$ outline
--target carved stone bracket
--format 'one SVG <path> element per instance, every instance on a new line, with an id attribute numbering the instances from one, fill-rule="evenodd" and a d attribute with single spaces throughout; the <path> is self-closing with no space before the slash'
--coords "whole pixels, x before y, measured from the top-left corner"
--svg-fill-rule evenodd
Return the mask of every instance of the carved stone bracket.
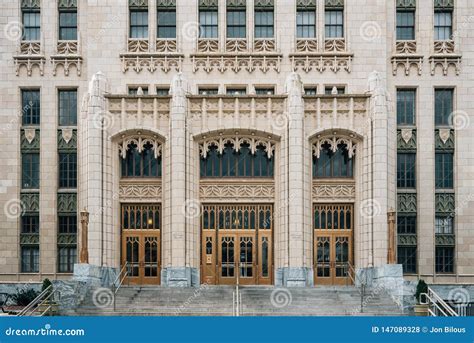
<path id="1" fill-rule="evenodd" d="M 265 55 L 261 56 L 255 55 L 203 55 L 192 55 L 193 72 L 196 72 L 201 69 L 209 73 L 214 70 L 217 70 L 223 73 L 230 69 L 236 73 L 244 69 L 251 73 L 256 70 L 266 73 L 271 69 L 279 73 L 280 71 L 281 59 L 281 55 Z"/>
<path id="2" fill-rule="evenodd" d="M 130 148 L 130 144 L 136 145 L 138 152 L 141 153 L 145 147 L 145 145 L 151 145 L 151 147 L 154 152 L 154 157 L 157 158 L 161 156 L 162 150 L 162 144 L 157 137 L 152 137 L 145 135 L 138 136 L 124 137 L 118 144 L 120 156 L 125 159 Z"/>
<path id="3" fill-rule="evenodd" d="M 200 154 L 203 158 L 206 158 L 209 151 L 212 146 L 217 147 L 218 154 L 223 154 L 226 144 L 231 144 L 234 150 L 234 151 L 238 152 L 243 144 L 247 144 L 250 146 L 250 150 L 251 154 L 255 154 L 258 146 L 262 145 L 264 149 L 267 154 L 268 158 L 272 158 L 275 150 L 275 146 L 276 142 L 269 138 L 268 139 L 244 135 L 224 135 L 216 137 L 211 137 L 207 138 L 205 137 L 199 142 L 199 146 Z"/>
<path id="4" fill-rule="evenodd" d="M 316 158 L 320 158 L 320 153 L 323 148 L 323 145 L 328 144 L 330 147 L 331 151 L 336 152 L 339 148 L 340 144 L 344 146 L 342 147 L 348 151 L 348 157 L 351 158 L 354 156 L 357 148 L 357 142 L 351 138 L 347 137 L 333 136 L 327 136 L 319 138 L 313 143 L 312 148 L 313 154 Z"/>
<path id="5" fill-rule="evenodd" d="M 342 69 L 351 74 L 352 68 L 352 54 L 342 55 L 313 54 L 310 55 L 308 54 L 303 55 L 297 54 L 290 55 L 292 63 L 293 71 L 298 72 L 296 71 L 302 70 L 307 73 L 311 72 L 312 70 L 316 70 L 322 73 L 327 70 L 331 70 L 335 73 Z"/>
<path id="6" fill-rule="evenodd" d="M 430 71 L 432 76 L 435 76 L 437 67 L 441 67 L 444 76 L 448 75 L 449 68 L 451 67 L 455 70 L 455 74 L 458 76 L 461 71 L 461 56 L 457 55 L 451 56 L 431 56 L 429 60 L 430 62 Z"/>
<path id="7" fill-rule="evenodd" d="M 64 73 L 65 76 L 69 76 L 70 71 L 71 67 L 75 67 L 76 68 L 77 76 L 81 76 L 82 70 L 82 57 L 78 56 L 75 57 L 71 56 L 67 57 L 56 55 L 55 56 L 51 56 L 51 62 L 53 66 L 53 76 L 56 76 L 58 67 L 61 66 L 63 67 Z"/>
<path id="8" fill-rule="evenodd" d="M 125 73 L 130 69 L 134 70 L 136 73 L 140 73 L 144 69 L 148 70 L 150 73 L 154 73 L 158 69 L 165 73 L 167 73 L 172 70 L 175 70 L 176 72 L 180 72 L 182 67 L 182 55 L 168 55 L 162 56 L 154 54 L 138 55 L 127 54 L 123 54 L 119 57 L 121 57 L 122 67 L 122 72 Z"/>
<path id="9" fill-rule="evenodd" d="M 413 57 L 399 55 L 401 56 L 393 56 L 392 59 L 392 72 L 394 76 L 396 76 L 398 71 L 399 66 L 403 67 L 406 76 L 410 75 L 411 68 L 414 67 L 417 69 L 418 75 L 422 75 L 423 61 L 423 57 L 421 56 L 411 56 Z"/>
<path id="10" fill-rule="evenodd" d="M 262 181 L 256 182 L 245 180 L 247 181 L 231 181 L 221 182 L 201 180 L 200 185 L 200 197 L 201 201 L 230 201 L 228 199 L 246 201 L 250 202 L 257 201 L 273 201 L 275 194 L 275 187 L 273 181 L 264 182 Z"/>
<path id="11" fill-rule="evenodd" d="M 349 183 L 345 182 L 327 182 L 313 181 L 312 190 L 312 195 L 313 201 L 317 201 L 321 199 L 327 200 L 350 201 L 354 201 L 355 197 L 355 185 L 353 182 Z"/>

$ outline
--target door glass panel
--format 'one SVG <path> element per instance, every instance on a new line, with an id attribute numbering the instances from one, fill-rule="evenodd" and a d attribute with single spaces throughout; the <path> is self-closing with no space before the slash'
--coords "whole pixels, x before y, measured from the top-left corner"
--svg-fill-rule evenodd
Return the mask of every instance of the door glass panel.
<path id="1" fill-rule="evenodd" d="M 139 241 L 138 237 L 127 237 L 126 250 L 127 251 L 126 256 L 126 261 L 129 263 L 130 267 L 130 272 L 132 277 L 136 277 L 139 276 Z"/>
<path id="2" fill-rule="evenodd" d="M 317 275 L 320 277 L 330 277 L 330 264 L 329 266 L 330 258 L 330 246 L 329 242 L 330 238 L 328 237 L 318 237 L 317 252 Z"/>
<path id="3" fill-rule="evenodd" d="M 158 246 L 156 237 L 145 237 L 145 277 L 156 277 L 158 273 L 158 269 L 157 265 L 158 261 Z"/>
<path id="4" fill-rule="evenodd" d="M 250 237 L 241 237 L 240 240 L 240 276 L 245 277 L 253 277 L 253 239 Z"/>
<path id="5" fill-rule="evenodd" d="M 222 269 L 221 273 L 222 277 L 234 277 L 234 241 L 234 237 L 223 237 L 222 240 Z"/>
<path id="6" fill-rule="evenodd" d="M 268 239 L 267 237 L 263 237 L 262 240 L 262 276 L 264 277 L 268 277 Z"/>

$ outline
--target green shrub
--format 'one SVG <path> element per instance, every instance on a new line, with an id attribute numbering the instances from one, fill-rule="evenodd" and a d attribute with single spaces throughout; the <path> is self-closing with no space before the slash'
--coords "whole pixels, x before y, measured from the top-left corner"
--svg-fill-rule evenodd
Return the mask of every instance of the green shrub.
<path id="1" fill-rule="evenodd" d="M 40 294 L 33 289 L 31 288 L 29 289 L 21 289 L 17 290 L 17 293 L 12 296 L 13 301 L 15 302 L 17 306 L 26 306 L 34 300 L 34 299 Z"/>
<path id="2" fill-rule="evenodd" d="M 428 286 L 424 280 L 420 279 L 417 285 L 416 290 L 415 296 L 418 303 L 420 303 L 420 298 L 422 293 L 428 293 Z"/>

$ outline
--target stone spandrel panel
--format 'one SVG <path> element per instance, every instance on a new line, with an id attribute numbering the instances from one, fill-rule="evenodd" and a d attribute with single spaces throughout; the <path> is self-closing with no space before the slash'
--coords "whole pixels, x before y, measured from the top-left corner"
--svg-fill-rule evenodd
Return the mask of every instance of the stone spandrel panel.
<path id="1" fill-rule="evenodd" d="M 397 212 L 402 213 L 416 213 L 417 211 L 417 194 L 415 193 L 398 193 L 397 196 Z"/>
<path id="2" fill-rule="evenodd" d="M 39 193 L 22 193 L 20 197 L 22 209 L 23 212 L 28 213 L 38 213 L 40 209 L 40 206 Z"/>
<path id="3" fill-rule="evenodd" d="M 26 128 L 21 130 L 21 151 L 24 152 L 39 152 L 40 148 L 40 130 L 35 128 Z"/>
<path id="4" fill-rule="evenodd" d="M 77 211 L 77 194 L 73 193 L 58 193 L 58 213 L 76 213 Z"/>
<path id="5" fill-rule="evenodd" d="M 416 151 L 417 147 L 417 133 L 416 129 L 410 129 L 398 129 L 397 132 L 397 150 L 400 151 Z"/>
<path id="6" fill-rule="evenodd" d="M 77 129 L 68 128 L 58 129 L 58 151 L 76 151 L 77 149 Z"/>
<path id="7" fill-rule="evenodd" d="M 454 214 L 455 212 L 455 194 L 453 193 L 436 193 L 435 198 L 435 209 L 436 213 L 450 214 Z"/>

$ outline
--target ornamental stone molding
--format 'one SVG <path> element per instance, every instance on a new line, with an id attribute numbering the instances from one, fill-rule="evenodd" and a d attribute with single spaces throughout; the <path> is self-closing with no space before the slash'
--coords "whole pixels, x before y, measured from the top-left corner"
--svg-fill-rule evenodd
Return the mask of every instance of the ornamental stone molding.
<path id="1" fill-rule="evenodd" d="M 255 0 L 254 5 L 255 8 L 270 8 L 274 6 L 274 0 Z"/>
<path id="2" fill-rule="evenodd" d="M 158 53 L 176 53 L 177 51 L 177 43 L 176 39 L 157 39 L 156 42 L 156 46 L 155 51 Z"/>
<path id="3" fill-rule="evenodd" d="M 274 201 L 275 193 L 274 181 L 262 182 L 256 182 L 248 180 L 230 181 L 220 182 L 222 181 L 208 180 L 201 180 L 200 185 L 200 201 L 229 201 L 229 199 L 240 201 L 252 202 L 257 201 Z"/>
<path id="4" fill-rule="evenodd" d="M 313 201 L 326 200 L 354 201 L 355 197 L 355 183 L 346 183 L 343 181 L 336 183 L 330 182 L 313 181 L 312 191 L 312 195 Z"/>
<path id="5" fill-rule="evenodd" d="M 162 153 L 162 143 L 158 139 L 158 137 L 153 137 L 145 135 L 139 135 L 137 136 L 125 137 L 118 143 L 119 151 L 120 156 L 125 160 L 127 153 L 130 149 L 130 145 L 135 145 L 139 153 L 143 151 L 146 145 L 150 145 L 154 153 L 154 158 L 160 157 Z"/>
<path id="6" fill-rule="evenodd" d="M 326 52 L 337 53 L 341 53 L 346 52 L 346 42 L 344 38 L 338 38 L 334 39 L 325 39 L 324 44 L 324 51 Z"/>
<path id="7" fill-rule="evenodd" d="M 272 158 L 274 154 L 275 150 L 276 141 L 270 138 L 263 138 L 245 135 L 235 134 L 237 135 L 223 135 L 216 137 L 210 137 L 208 138 L 204 136 L 202 139 L 198 141 L 199 145 L 200 156 L 207 159 L 207 155 L 211 147 L 216 147 L 219 154 L 223 154 L 225 147 L 225 145 L 230 144 L 232 145 L 234 151 L 239 152 L 242 145 L 244 144 L 248 144 L 251 153 L 253 156 L 256 152 L 259 146 L 263 146 L 268 158 Z"/>
<path id="8" fill-rule="evenodd" d="M 438 246 L 455 246 L 455 235 L 451 234 L 436 234 L 435 237 L 435 245 Z"/>
<path id="9" fill-rule="evenodd" d="M 226 1 L 227 7 L 245 7 L 246 5 L 246 0 L 228 0 Z"/>
<path id="10" fill-rule="evenodd" d="M 197 51 L 200 53 L 215 53 L 219 52 L 219 40 L 217 39 L 199 39 L 197 43 Z"/>
<path id="11" fill-rule="evenodd" d="M 264 53 L 267 52 L 275 52 L 276 50 L 276 43 L 275 39 L 256 39 L 255 38 L 253 51 L 256 52 L 260 52 Z"/>
<path id="12" fill-rule="evenodd" d="M 39 129 L 31 128 L 26 128 L 21 130 L 21 151 L 39 152 L 40 148 L 40 131 Z"/>
<path id="13" fill-rule="evenodd" d="M 154 120 L 167 119 L 169 118 L 170 104 L 169 97 L 161 96 L 147 96 L 143 97 L 139 96 L 119 95 L 107 95 L 108 103 L 108 110 L 110 114 L 114 116 L 114 121 L 123 123 L 122 128 L 126 127 L 125 123 L 136 120 L 138 126 L 141 118 L 154 118 Z"/>
<path id="14" fill-rule="evenodd" d="M 357 142 L 349 137 L 344 137 L 333 135 L 335 136 L 327 136 L 318 138 L 313 142 L 312 146 L 313 156 L 320 159 L 320 153 L 324 145 L 328 144 L 331 151 L 334 152 L 341 148 L 340 145 L 348 152 L 348 157 L 351 158 L 354 156 L 357 148 Z"/>
<path id="15" fill-rule="evenodd" d="M 39 233 L 20 233 L 20 244 L 23 245 L 36 245 L 40 244 Z"/>
<path id="16" fill-rule="evenodd" d="M 397 212 L 402 213 L 416 213 L 417 211 L 417 194 L 415 193 L 398 193 L 397 196 Z"/>
<path id="17" fill-rule="evenodd" d="M 447 128 L 443 128 L 439 129 L 435 129 L 435 149 L 438 150 L 454 150 L 455 146 L 455 132 L 453 129 Z"/>
<path id="18" fill-rule="evenodd" d="M 417 244 L 417 235 L 415 234 L 398 234 L 397 237 L 397 245 L 400 246 L 416 246 Z"/>
<path id="19" fill-rule="evenodd" d="M 297 7 L 300 8 L 312 9 L 316 9 L 316 4 L 317 0 L 297 0 Z"/>
<path id="20" fill-rule="evenodd" d="M 77 0 L 59 0 L 58 4 L 58 8 L 66 9 L 77 8 Z"/>
<path id="21" fill-rule="evenodd" d="M 21 8 L 24 9 L 40 9 L 41 5 L 41 1 L 39 0 L 21 0 Z"/>
<path id="22" fill-rule="evenodd" d="M 32 76 L 33 70 L 35 68 L 39 69 L 40 76 L 44 76 L 44 68 L 46 59 L 42 53 L 42 49 L 41 42 L 37 41 L 21 41 L 18 53 L 14 57 L 13 55 L 14 61 L 16 77 L 20 75 L 20 71 L 22 67 L 26 69 L 27 73 L 27 76 Z"/>
<path id="23" fill-rule="evenodd" d="M 129 7 L 134 8 L 147 8 L 148 6 L 148 0 L 129 0 Z"/>
<path id="24" fill-rule="evenodd" d="M 417 50 L 417 42 L 414 40 L 406 40 L 402 41 L 397 41 L 395 47 L 396 54 L 416 54 Z"/>
<path id="25" fill-rule="evenodd" d="M 444 40 L 440 41 L 435 41 L 434 44 L 434 54 L 453 54 L 455 51 L 455 42 L 452 40 Z"/>
<path id="26" fill-rule="evenodd" d="M 455 197 L 454 193 L 436 193 L 435 196 L 435 209 L 436 213 L 453 214 L 455 213 Z"/>
<path id="27" fill-rule="evenodd" d="M 401 151 L 412 151 L 417 149 L 417 140 L 416 129 L 409 128 L 406 128 L 402 129 L 398 129 L 397 132 L 397 149 Z"/>
<path id="28" fill-rule="evenodd" d="M 63 128 L 58 130 L 58 151 L 76 151 L 77 149 L 77 131 L 76 129 L 68 128 Z"/>
<path id="29" fill-rule="evenodd" d="M 444 76 L 447 76 L 450 68 L 454 69 L 455 75 L 459 76 L 461 69 L 461 56 L 431 56 L 429 61 L 430 63 L 430 72 L 433 77 L 436 73 L 436 69 L 437 70 L 439 66 Z"/>
<path id="30" fill-rule="evenodd" d="M 344 0 L 325 0 L 325 8 L 339 8 L 344 7 Z"/>
<path id="31" fill-rule="evenodd" d="M 20 197 L 22 212 L 29 213 L 35 213 L 39 212 L 40 207 L 39 204 L 39 193 L 25 193 L 27 192 L 20 194 Z"/>
<path id="32" fill-rule="evenodd" d="M 311 39 L 297 39 L 296 46 L 296 51 L 299 53 L 314 53 L 319 51 L 318 41 L 315 37 Z"/>
<path id="33" fill-rule="evenodd" d="M 60 245 L 76 245 L 77 243 L 77 234 L 70 234 L 58 233 L 58 237 L 57 244 Z"/>
<path id="34" fill-rule="evenodd" d="M 259 56 L 252 55 L 240 56 L 235 55 L 233 56 L 221 55 L 217 56 L 209 55 L 204 56 L 192 55 L 193 72 L 195 73 L 200 70 L 203 70 L 208 73 L 214 70 L 216 70 L 222 73 L 229 71 L 233 71 L 235 74 L 245 69 L 248 73 L 252 73 L 257 70 L 263 73 L 267 73 L 269 70 L 273 70 L 278 73 L 280 72 L 281 60 L 281 56 L 265 56 L 267 55 Z"/>
<path id="35" fill-rule="evenodd" d="M 162 8 L 169 8 L 176 7 L 176 0 L 157 0 L 157 7 Z"/>
<path id="36" fill-rule="evenodd" d="M 219 0 L 199 0 L 199 7 L 214 8 L 218 7 L 218 4 Z"/>
<path id="37" fill-rule="evenodd" d="M 122 68 L 122 72 L 125 73 L 130 70 L 134 71 L 138 74 L 144 69 L 153 74 L 158 69 L 165 73 L 167 73 L 172 70 L 180 72 L 182 68 L 182 56 L 160 56 L 156 55 L 142 56 L 137 56 L 121 55 Z"/>
<path id="38" fill-rule="evenodd" d="M 75 193 L 58 193 L 58 213 L 76 213 L 77 211 L 77 194 Z"/>
<path id="39" fill-rule="evenodd" d="M 412 8 L 410 9 L 416 8 L 416 0 L 397 0 L 396 5 L 397 8 L 406 8 L 404 9 Z"/>
<path id="40" fill-rule="evenodd" d="M 450 9 L 454 8 L 454 0 L 434 0 L 434 8 L 437 9 Z"/>
<path id="41" fill-rule="evenodd" d="M 141 200 L 150 201 L 161 201 L 162 193 L 162 187 L 161 182 L 151 181 L 135 181 L 129 182 L 121 181 L 119 187 L 119 196 L 120 200 L 125 201 L 130 200 L 137 201 Z"/>

